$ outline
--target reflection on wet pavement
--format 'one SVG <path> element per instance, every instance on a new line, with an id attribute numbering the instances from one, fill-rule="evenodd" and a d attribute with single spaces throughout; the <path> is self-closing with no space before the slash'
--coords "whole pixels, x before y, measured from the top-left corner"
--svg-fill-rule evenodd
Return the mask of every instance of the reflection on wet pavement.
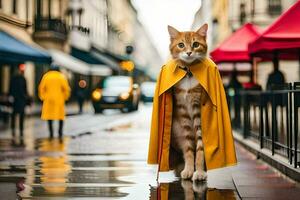
<path id="1" fill-rule="evenodd" d="M 146 119 L 138 113 L 129 115 L 120 122 L 114 121 L 114 125 L 115 129 L 107 129 L 107 131 L 98 131 L 87 134 L 77 134 L 76 137 L 71 137 L 72 133 L 68 133 L 68 135 L 61 140 L 38 137 L 35 140 L 34 134 L 29 134 L 24 137 L 23 146 L 18 139 L 14 142 L 9 139 L 0 139 L 0 149 L 2 156 L 0 160 L 0 182 L 5 182 L 19 189 L 18 195 L 23 199 L 120 199 L 136 200 L 191 199 L 238 199 L 230 174 L 226 175 L 223 171 L 218 173 L 210 172 L 207 184 L 193 185 L 190 181 L 182 182 L 171 173 L 160 176 L 160 184 L 156 182 L 156 174 L 157 166 L 151 166 L 147 165 L 146 160 L 148 148 L 148 123 L 145 123 Z M 221 188 L 224 190 L 210 189 L 212 188 Z M 143 111 L 149 114 L 149 110 Z M 14 187 L 12 191 L 17 190 Z"/>
<path id="2" fill-rule="evenodd" d="M 207 183 L 194 184 L 190 181 L 179 181 L 169 175 L 170 179 L 175 181 L 168 183 L 162 183 L 158 184 L 155 180 L 155 168 L 149 167 L 144 160 L 139 159 L 131 153 L 103 154 L 94 154 L 90 155 L 78 154 L 68 154 L 67 151 L 71 139 L 67 136 L 63 140 L 55 139 L 38 139 L 35 143 L 35 148 L 39 153 L 37 157 L 28 157 L 25 162 L 19 163 L 9 162 L 9 164 L 0 162 L 0 177 L 1 181 L 12 182 L 17 182 L 24 181 L 24 189 L 17 194 L 24 199 L 45 199 L 53 198 L 66 199 L 75 198 L 82 199 L 96 197 L 108 198 L 164 200 L 165 199 L 184 199 L 189 200 L 196 199 L 239 199 L 233 189 L 222 190 L 212 189 L 207 187 Z M 26 178 L 23 181 L 22 177 Z"/>
<path id="3" fill-rule="evenodd" d="M 223 190 L 212 188 L 208 188 L 206 183 L 200 183 L 202 182 L 196 183 L 191 182 L 193 181 L 185 180 L 180 180 L 182 181 L 177 181 L 170 183 L 162 183 L 156 188 L 152 187 L 151 189 L 151 193 L 150 200 L 235 200 L 240 199 L 234 190 L 224 189 Z"/>
<path id="4" fill-rule="evenodd" d="M 63 154 L 55 157 L 47 156 L 42 156 L 39 158 L 40 164 L 40 175 L 41 173 L 40 180 L 41 184 L 47 193 L 56 194 L 60 194 L 65 192 L 67 186 L 66 185 L 68 175 L 71 171 L 71 167 L 68 161 L 68 157 L 66 153 L 66 146 L 68 142 L 68 139 L 61 140 L 57 139 L 53 139 L 49 140 L 47 139 L 43 139 L 38 150 L 45 152 L 62 152 Z"/>

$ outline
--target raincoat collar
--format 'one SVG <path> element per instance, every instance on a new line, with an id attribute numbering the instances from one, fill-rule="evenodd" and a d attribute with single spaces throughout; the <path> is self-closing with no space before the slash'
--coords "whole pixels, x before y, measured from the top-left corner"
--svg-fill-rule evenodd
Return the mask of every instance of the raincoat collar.
<path id="1" fill-rule="evenodd" d="M 208 69 L 215 66 L 215 64 L 208 58 L 204 58 L 198 63 L 189 66 L 189 68 L 192 74 L 198 81 L 205 90 L 210 98 L 214 106 L 216 106 L 217 105 L 215 97 L 212 93 L 214 89 L 215 88 L 211 88 L 208 84 L 208 81 L 210 74 L 213 71 Z M 165 73 L 164 80 L 162 80 L 159 92 L 159 96 L 160 96 L 187 75 L 187 71 L 180 69 L 178 63 L 173 59 L 169 61 L 168 61 L 166 65 L 163 66 Z"/>
<path id="2" fill-rule="evenodd" d="M 183 70 L 179 68 L 182 67 L 187 67 L 183 65 L 182 66 L 177 63 L 176 60 L 173 59 L 171 60 L 167 63 L 167 65 L 171 64 L 169 65 L 173 65 L 173 73 L 175 73 L 175 71 L 179 70 Z M 203 59 L 198 63 L 192 65 L 188 67 L 190 70 L 196 66 L 198 66 L 202 63 L 205 62 L 206 58 Z"/>

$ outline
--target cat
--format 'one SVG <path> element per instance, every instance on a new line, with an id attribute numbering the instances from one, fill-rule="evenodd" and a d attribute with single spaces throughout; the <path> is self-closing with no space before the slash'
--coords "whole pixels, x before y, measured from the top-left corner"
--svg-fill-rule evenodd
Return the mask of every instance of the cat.
<path id="1" fill-rule="evenodd" d="M 207 99 L 207 95 L 205 91 L 189 70 L 189 66 L 201 62 L 202 59 L 206 58 L 207 50 L 206 36 L 208 27 L 209 25 L 205 24 L 194 32 L 181 32 L 170 26 L 168 26 L 168 30 L 170 37 L 170 46 L 169 46 L 172 57 L 176 60 L 177 66 L 183 70 L 187 71 L 186 76 L 172 87 L 174 104 L 173 105 L 172 127 L 171 138 L 171 148 L 183 155 L 184 167 L 180 173 L 181 179 L 191 179 L 194 181 L 204 181 L 207 177 L 205 166 L 203 146 L 201 134 L 201 118 L 200 113 L 201 105 L 204 104 Z"/>

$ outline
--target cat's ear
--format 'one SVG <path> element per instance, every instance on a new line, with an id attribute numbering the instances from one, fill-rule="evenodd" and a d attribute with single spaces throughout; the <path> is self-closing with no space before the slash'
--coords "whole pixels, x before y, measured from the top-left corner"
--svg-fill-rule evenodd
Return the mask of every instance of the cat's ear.
<path id="1" fill-rule="evenodd" d="M 206 35 L 207 37 L 208 24 L 205 23 L 205 24 L 200 27 L 196 32 L 200 35 L 205 37 Z"/>
<path id="2" fill-rule="evenodd" d="M 176 37 L 179 33 L 180 32 L 173 27 L 169 25 L 168 26 L 168 31 L 171 39 L 172 38 L 176 38 Z"/>

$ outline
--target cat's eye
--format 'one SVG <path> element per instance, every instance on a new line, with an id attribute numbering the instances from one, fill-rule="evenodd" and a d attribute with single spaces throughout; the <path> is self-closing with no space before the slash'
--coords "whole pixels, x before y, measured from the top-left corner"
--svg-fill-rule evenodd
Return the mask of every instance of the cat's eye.
<path id="1" fill-rule="evenodd" d="M 194 47 L 192 48 L 197 48 L 201 45 L 200 44 L 199 42 L 194 42 L 192 46 Z"/>
<path id="2" fill-rule="evenodd" d="M 178 46 L 180 48 L 184 48 L 185 44 L 184 46 L 184 43 L 179 43 Z"/>

